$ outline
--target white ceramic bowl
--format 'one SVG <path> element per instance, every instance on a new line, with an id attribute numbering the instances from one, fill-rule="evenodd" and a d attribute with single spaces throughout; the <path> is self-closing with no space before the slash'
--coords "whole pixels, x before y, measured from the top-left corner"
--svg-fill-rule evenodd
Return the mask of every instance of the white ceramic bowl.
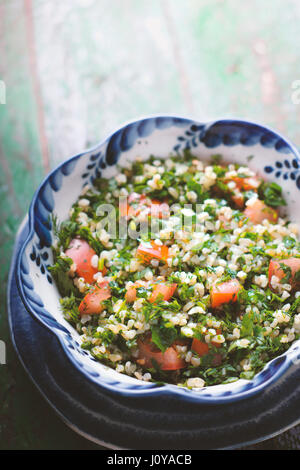
<path id="1" fill-rule="evenodd" d="M 214 153 L 222 154 L 225 161 L 248 165 L 266 180 L 279 182 L 283 189 L 287 204 L 286 214 L 296 223 L 300 223 L 300 160 L 297 148 L 286 139 L 267 127 L 252 122 L 230 119 L 226 119 L 205 123 L 174 116 L 154 116 L 134 121 L 123 126 L 95 147 L 71 158 L 60 165 L 46 177 L 34 195 L 29 212 L 30 233 L 19 254 L 17 270 L 17 281 L 19 290 L 26 309 L 58 338 L 62 347 L 62 354 L 66 354 L 79 372 L 100 386 L 110 390 L 114 393 L 129 396 L 140 394 L 147 397 L 162 394 L 185 400 L 209 403 L 220 403 L 246 398 L 262 390 L 276 380 L 300 357 L 300 341 L 295 342 L 287 352 L 268 363 L 263 370 L 250 381 L 240 380 L 230 384 L 206 387 L 198 391 L 190 390 L 173 385 L 158 385 L 154 383 L 147 383 L 119 373 L 95 360 L 89 353 L 80 347 L 80 337 L 73 327 L 63 319 L 60 307 L 58 291 L 46 267 L 52 264 L 51 244 L 53 237 L 50 215 L 54 211 L 60 221 L 67 219 L 70 207 L 77 200 L 84 185 L 92 182 L 95 177 L 113 178 L 117 172 L 116 163 L 121 166 L 139 156 L 146 160 L 151 154 L 164 159 L 174 153 L 182 154 L 184 149 L 191 149 L 195 156 L 205 161 Z"/>

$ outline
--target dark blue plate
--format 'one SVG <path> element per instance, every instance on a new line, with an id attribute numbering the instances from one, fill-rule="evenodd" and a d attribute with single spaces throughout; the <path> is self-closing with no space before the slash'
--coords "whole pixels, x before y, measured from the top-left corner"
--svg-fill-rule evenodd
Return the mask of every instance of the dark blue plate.
<path id="1" fill-rule="evenodd" d="M 60 344 L 56 337 L 29 314 L 20 299 L 15 280 L 15 260 L 19 249 L 28 234 L 28 226 L 25 222 L 17 237 L 10 273 L 8 287 L 8 312 L 11 335 L 14 346 L 23 365 L 32 380 L 49 403 L 60 416 L 71 428 L 90 440 L 110 448 L 141 449 L 205 449 L 236 448 L 270 438 L 300 423 L 300 364 L 293 364 L 281 378 L 259 394 L 239 402 L 209 406 L 195 403 L 185 403 L 175 397 L 173 399 L 162 397 L 153 398 L 150 404 L 145 398 L 122 397 L 111 393 L 95 384 L 78 371 L 64 353 Z"/>

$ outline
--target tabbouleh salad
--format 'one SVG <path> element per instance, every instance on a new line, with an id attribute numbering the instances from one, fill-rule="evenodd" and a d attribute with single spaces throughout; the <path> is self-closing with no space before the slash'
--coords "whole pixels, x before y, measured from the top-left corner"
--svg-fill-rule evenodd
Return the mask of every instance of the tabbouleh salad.
<path id="1" fill-rule="evenodd" d="M 69 219 L 60 223 L 53 217 L 56 240 L 53 247 L 54 264 L 49 268 L 61 295 L 61 305 L 64 317 L 76 328 L 82 339 L 82 346 L 101 362 L 120 372 L 141 380 L 176 384 L 193 389 L 251 378 L 270 360 L 286 351 L 300 335 L 300 258 L 297 226 L 279 215 L 278 208 L 286 204 L 279 184 L 265 182 L 246 166 L 224 163 L 220 155 L 213 156 L 210 163 L 205 164 L 187 152 L 184 156 L 171 157 L 165 160 L 152 157 L 146 162 L 137 160 L 110 179 L 95 179 L 93 186 L 84 186 L 80 197 L 70 210 Z M 105 215 L 98 208 L 104 204 L 115 208 L 115 221 L 125 221 L 132 236 L 121 237 L 119 225 L 114 236 L 104 227 Z"/>

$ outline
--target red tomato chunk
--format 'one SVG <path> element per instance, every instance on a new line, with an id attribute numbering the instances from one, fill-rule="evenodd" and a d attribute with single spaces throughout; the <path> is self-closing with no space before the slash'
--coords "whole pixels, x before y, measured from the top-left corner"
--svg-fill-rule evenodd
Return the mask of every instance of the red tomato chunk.
<path id="1" fill-rule="evenodd" d="M 216 308 L 221 306 L 222 304 L 232 302 L 237 302 L 237 294 L 242 287 L 236 279 L 232 279 L 232 280 L 217 284 L 212 287 L 211 294 L 211 304 L 212 308 Z"/>
<path id="2" fill-rule="evenodd" d="M 76 272 L 78 276 L 84 278 L 85 282 L 91 284 L 96 281 L 94 279 L 94 274 L 98 273 L 98 269 L 92 266 L 91 261 L 93 257 L 96 253 L 90 246 L 87 241 L 82 239 L 76 238 L 70 242 L 69 248 L 66 250 L 65 254 L 72 259 L 76 266 Z M 101 271 L 104 276 L 107 270 L 105 266 Z"/>
<path id="3" fill-rule="evenodd" d="M 139 357 L 137 362 L 144 367 L 149 368 L 153 368 L 156 362 L 161 369 L 162 370 L 177 370 L 186 367 L 186 362 L 178 355 L 175 342 L 171 347 L 167 348 L 165 352 L 160 351 L 150 339 L 146 338 L 147 339 L 138 339 Z"/>
<path id="4" fill-rule="evenodd" d="M 255 204 L 252 205 L 247 207 L 244 212 L 245 216 L 252 222 L 255 224 L 259 224 L 263 222 L 263 220 L 267 219 L 268 221 L 272 223 L 276 223 L 278 219 L 278 212 L 274 209 L 268 206 L 262 201 L 258 199 L 253 203 Z"/>
<path id="5" fill-rule="evenodd" d="M 269 282 L 269 286 L 272 287 L 271 282 L 273 274 L 279 279 L 279 283 L 289 272 L 290 274 L 289 280 L 287 279 L 286 283 L 291 285 L 294 289 L 300 285 L 300 279 L 295 279 L 295 275 L 300 271 L 300 258 L 291 257 L 291 258 L 280 260 L 271 260 L 269 266 L 268 276 Z M 290 268 L 285 271 L 280 265 L 282 264 L 288 268 Z"/>
<path id="6" fill-rule="evenodd" d="M 111 297 L 111 293 L 108 281 L 106 280 L 92 287 L 90 291 L 84 298 L 81 302 L 79 306 L 79 311 L 81 315 L 87 315 L 100 314 L 104 309 L 103 301 L 108 299 Z"/>

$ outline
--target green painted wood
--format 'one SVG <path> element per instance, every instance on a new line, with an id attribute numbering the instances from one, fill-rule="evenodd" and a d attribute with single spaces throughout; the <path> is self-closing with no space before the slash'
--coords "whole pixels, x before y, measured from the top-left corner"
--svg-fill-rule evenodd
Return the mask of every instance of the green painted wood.
<path id="1" fill-rule="evenodd" d="M 299 144 L 300 105 L 292 104 L 292 81 L 299 79 L 300 50 L 298 44 L 298 28 L 300 16 L 300 3 L 295 0 L 275 0 L 271 2 L 230 0 L 68 0 L 0 0 L 0 78 L 6 85 L 6 105 L 0 104 L 0 257 L 0 339 L 7 342 L 7 366 L 0 365 L 0 448 L 20 449 L 37 448 L 97 448 L 67 428 L 44 401 L 26 376 L 17 360 L 9 339 L 5 307 L 6 282 L 15 233 L 44 174 L 62 160 L 97 142 L 122 123 L 141 115 L 163 112 L 190 115 L 204 120 L 222 116 L 235 116 L 253 119 L 274 127 Z M 296 448 L 300 443 L 276 439 L 259 446 L 265 448 Z"/>
<path id="2" fill-rule="evenodd" d="M 0 217 L 1 224 L 0 241 L 1 264 L 0 269 L 0 339 L 6 342 L 7 365 L 0 365 L 0 449 L 60 448 L 81 449 L 89 449 L 97 447 L 78 436 L 66 427 L 45 402 L 28 378 L 18 360 L 10 342 L 5 309 L 6 285 L 13 243 L 16 231 L 27 210 L 34 191 L 40 182 L 44 173 L 38 111 L 32 75 L 32 67 L 30 63 L 26 16 L 23 2 L 15 2 L 1 1 L 0 8 L 0 78 L 6 85 L 6 105 L 0 105 Z"/>

